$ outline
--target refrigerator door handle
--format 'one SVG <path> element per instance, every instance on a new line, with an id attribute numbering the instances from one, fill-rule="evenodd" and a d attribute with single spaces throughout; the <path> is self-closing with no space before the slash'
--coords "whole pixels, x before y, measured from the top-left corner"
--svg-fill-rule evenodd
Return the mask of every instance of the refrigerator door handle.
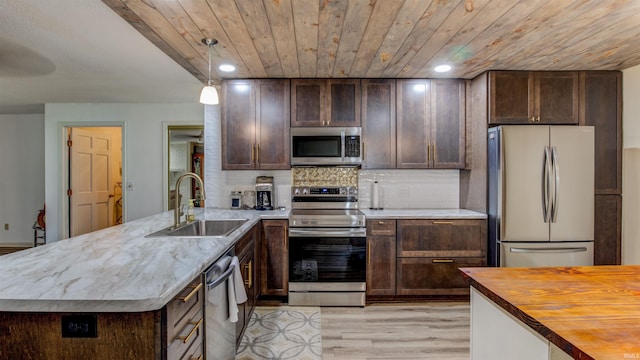
<path id="1" fill-rule="evenodd" d="M 568 247 L 546 248 L 517 248 L 513 247 L 508 250 L 512 253 L 564 253 L 585 252 L 588 250 L 587 247 Z"/>
<path id="2" fill-rule="evenodd" d="M 553 168 L 553 178 L 554 182 L 553 189 L 553 199 L 551 203 L 551 222 L 555 223 L 557 219 L 559 204 L 559 189 L 560 179 L 558 157 L 557 149 L 554 145 L 551 149 L 552 159 L 551 157 Z"/>
<path id="3" fill-rule="evenodd" d="M 551 167 L 551 157 L 550 148 L 547 146 L 545 146 L 544 151 L 544 162 L 542 182 L 543 189 L 542 196 L 543 210 L 543 214 L 544 222 L 547 223 L 551 220 L 550 197 L 550 174 L 552 170 Z"/>

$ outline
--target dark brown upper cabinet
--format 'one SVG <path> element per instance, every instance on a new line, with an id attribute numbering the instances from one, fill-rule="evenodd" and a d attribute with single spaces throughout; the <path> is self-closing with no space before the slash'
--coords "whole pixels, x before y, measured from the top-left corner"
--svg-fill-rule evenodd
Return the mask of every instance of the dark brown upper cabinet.
<path id="1" fill-rule="evenodd" d="M 290 81 L 283 79 L 261 79 L 259 80 L 225 80 L 222 84 L 223 94 L 222 117 L 222 169 L 227 170 L 262 169 L 290 169 L 290 129 L 289 125 L 290 109 Z"/>
<path id="2" fill-rule="evenodd" d="M 362 169 L 394 169 L 396 166 L 396 83 L 394 79 L 367 79 L 362 81 L 362 127 L 364 143 L 364 161 L 362 165 Z"/>
<path id="3" fill-rule="evenodd" d="M 421 80 L 414 79 L 410 80 L 397 80 L 397 168 L 450 168 L 455 169 L 464 168 L 465 164 L 465 85 L 463 80 L 455 79 L 443 79 Z"/>
<path id="4" fill-rule="evenodd" d="M 578 124 L 579 118 L 579 72 L 564 71 L 559 72 L 505 71 L 489 71 L 489 124 Z"/>
<path id="5" fill-rule="evenodd" d="M 361 126 L 360 112 L 361 92 L 359 79 L 293 79 L 291 85 L 291 127 L 311 127 L 332 126 L 336 127 Z"/>
<path id="6" fill-rule="evenodd" d="M 583 71 L 580 77 L 581 88 L 580 97 L 580 125 L 590 125 L 595 127 L 595 194 L 622 194 L 622 73 L 617 71 Z"/>

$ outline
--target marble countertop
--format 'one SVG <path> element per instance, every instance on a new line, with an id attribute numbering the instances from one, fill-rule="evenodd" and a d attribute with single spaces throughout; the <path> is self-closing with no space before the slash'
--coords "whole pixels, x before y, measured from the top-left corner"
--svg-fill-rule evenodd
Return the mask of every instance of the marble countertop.
<path id="1" fill-rule="evenodd" d="M 290 211 L 216 210 L 197 210 L 196 219 L 250 219 L 226 238 L 145 238 L 145 235 L 171 225 L 173 221 L 173 212 L 167 212 L 91 233 L 6 255 L 0 257 L 0 311 L 85 312 L 140 312 L 160 309 L 178 294 L 184 287 L 222 255 L 248 230 L 261 219 L 287 219 Z"/>
<path id="2" fill-rule="evenodd" d="M 0 257 L 0 311 L 81 312 L 140 312 L 160 309 L 178 294 L 184 287 L 222 255 L 247 231 L 262 219 L 288 219 L 290 210 L 271 211 L 196 209 L 196 219 L 250 219 L 246 223 L 225 238 L 145 238 L 146 235 L 171 225 L 173 221 L 173 211 L 159 214 L 91 233 L 6 255 Z M 395 209 L 375 210 L 363 209 L 367 218 L 460 218 L 485 219 L 486 214 L 460 209 Z"/>
<path id="3" fill-rule="evenodd" d="M 400 219 L 487 219 L 487 214 L 463 209 L 384 209 L 380 210 L 366 209 L 359 209 L 365 214 L 366 218 L 371 219 L 391 218 Z"/>

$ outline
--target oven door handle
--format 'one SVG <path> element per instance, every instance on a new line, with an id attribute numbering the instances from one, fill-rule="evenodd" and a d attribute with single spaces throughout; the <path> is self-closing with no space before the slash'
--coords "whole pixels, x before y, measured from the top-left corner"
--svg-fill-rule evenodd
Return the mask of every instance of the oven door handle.
<path id="1" fill-rule="evenodd" d="M 289 227 L 289 237 L 366 237 L 366 228 L 346 228 L 342 229 L 328 228 L 293 228 Z"/>

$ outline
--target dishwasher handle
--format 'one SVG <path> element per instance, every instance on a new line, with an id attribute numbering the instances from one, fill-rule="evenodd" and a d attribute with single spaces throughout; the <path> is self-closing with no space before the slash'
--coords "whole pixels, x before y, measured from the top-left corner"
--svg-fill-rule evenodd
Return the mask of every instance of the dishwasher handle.
<path id="1" fill-rule="evenodd" d="M 206 279 L 206 285 L 208 290 L 210 290 L 216 287 L 227 280 L 230 277 L 234 270 L 234 266 L 229 266 L 229 268 L 218 277 L 212 280 Z"/>

